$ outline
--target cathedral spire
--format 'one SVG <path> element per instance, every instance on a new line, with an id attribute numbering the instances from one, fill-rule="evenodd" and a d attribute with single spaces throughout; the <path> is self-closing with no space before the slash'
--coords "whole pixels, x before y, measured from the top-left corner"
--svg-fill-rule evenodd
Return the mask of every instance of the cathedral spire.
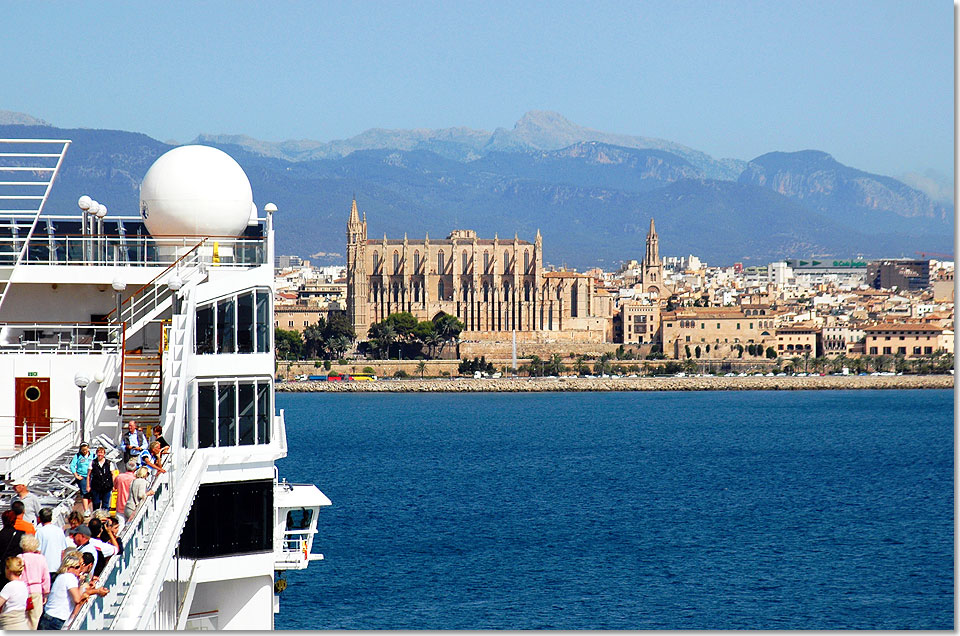
<path id="1" fill-rule="evenodd" d="M 655 236 L 656 232 L 653 218 L 651 218 L 650 221 L 649 235 L 651 236 Z"/>
<path id="2" fill-rule="evenodd" d="M 350 225 L 359 224 L 360 220 L 357 205 L 355 197 L 352 201 L 352 205 L 349 220 L 348 222 Z"/>

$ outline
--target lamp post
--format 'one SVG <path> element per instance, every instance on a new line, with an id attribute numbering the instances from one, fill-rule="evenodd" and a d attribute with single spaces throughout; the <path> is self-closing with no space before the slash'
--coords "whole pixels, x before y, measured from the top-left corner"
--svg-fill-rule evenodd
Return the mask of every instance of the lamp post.
<path id="1" fill-rule="evenodd" d="M 116 320 L 118 324 L 122 323 L 121 315 L 122 293 L 126 287 L 126 282 L 118 276 L 112 280 L 112 288 L 114 289 L 116 297 Z"/>
<path id="2" fill-rule="evenodd" d="M 174 274 L 168 279 L 167 284 L 168 288 L 173 292 L 173 308 L 174 314 L 180 314 L 180 304 L 179 291 L 182 287 L 183 283 L 182 279 L 176 274 Z"/>
<path id="3" fill-rule="evenodd" d="M 104 225 L 103 220 L 107 214 L 107 208 L 104 204 L 99 204 L 95 214 L 96 214 L 97 233 L 97 252 L 98 250 L 97 260 L 105 259 L 106 253 L 106 247 L 103 235 L 103 229 Z"/>
<path id="4" fill-rule="evenodd" d="M 86 240 L 88 232 L 88 215 L 91 211 L 91 210 L 95 212 L 99 204 L 94 201 L 88 195 L 82 195 L 78 201 L 78 205 L 82 211 L 82 248 L 83 260 L 86 261 L 87 257 L 87 242 Z"/>
<path id="5" fill-rule="evenodd" d="M 90 382 L 90 379 L 84 372 L 80 371 L 75 374 L 74 381 L 79 390 L 80 407 L 79 416 L 79 423 L 80 441 L 82 442 L 85 438 L 85 391 Z"/>

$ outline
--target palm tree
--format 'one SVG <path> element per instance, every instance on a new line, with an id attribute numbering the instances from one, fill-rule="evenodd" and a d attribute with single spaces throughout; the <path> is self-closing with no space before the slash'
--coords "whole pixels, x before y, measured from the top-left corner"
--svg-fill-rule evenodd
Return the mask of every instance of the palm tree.
<path id="1" fill-rule="evenodd" d="M 418 371 L 422 379 L 423 379 L 426 368 L 426 362 L 422 360 L 420 360 L 417 365 L 416 367 L 417 373 Z"/>
<path id="2" fill-rule="evenodd" d="M 578 375 L 583 375 L 587 367 L 584 362 L 584 355 L 580 355 L 576 357 L 574 365 L 574 369 Z"/>

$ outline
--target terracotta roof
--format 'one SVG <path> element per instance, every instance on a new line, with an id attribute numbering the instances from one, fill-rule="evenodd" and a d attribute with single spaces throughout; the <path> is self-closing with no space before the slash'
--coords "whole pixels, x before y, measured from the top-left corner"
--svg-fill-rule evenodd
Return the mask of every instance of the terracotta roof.
<path id="1" fill-rule="evenodd" d="M 942 332 L 943 328 L 932 324 L 910 323 L 887 323 L 868 326 L 862 329 L 866 332 L 901 331 L 929 331 Z"/>

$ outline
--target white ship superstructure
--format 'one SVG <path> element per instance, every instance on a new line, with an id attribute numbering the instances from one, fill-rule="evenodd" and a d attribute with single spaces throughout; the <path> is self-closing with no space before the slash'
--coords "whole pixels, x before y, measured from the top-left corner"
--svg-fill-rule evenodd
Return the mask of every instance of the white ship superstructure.
<path id="1" fill-rule="evenodd" d="M 124 555 L 112 558 L 100 577 L 110 594 L 90 600 L 66 629 L 270 629 L 279 604 L 274 575 L 288 569 L 301 569 L 322 555 L 311 553 L 320 507 L 331 503 L 313 484 L 291 485 L 278 479 L 275 461 L 287 454 L 283 413 L 274 407 L 273 294 L 274 240 L 271 203 L 259 215 L 246 175 L 232 159 L 218 150 L 200 146 L 179 147 L 160 157 L 143 179 L 140 215 L 114 215 L 88 196 L 81 197 L 79 214 L 47 214 L 43 207 L 70 141 L 0 139 L 0 235 L 0 471 L 6 483 L 24 477 L 59 521 L 74 505 L 76 490 L 67 465 L 80 440 L 106 447 L 115 461 L 122 424 L 133 419 L 148 433 L 158 423 L 172 449 L 149 497 L 123 528 Z"/>

